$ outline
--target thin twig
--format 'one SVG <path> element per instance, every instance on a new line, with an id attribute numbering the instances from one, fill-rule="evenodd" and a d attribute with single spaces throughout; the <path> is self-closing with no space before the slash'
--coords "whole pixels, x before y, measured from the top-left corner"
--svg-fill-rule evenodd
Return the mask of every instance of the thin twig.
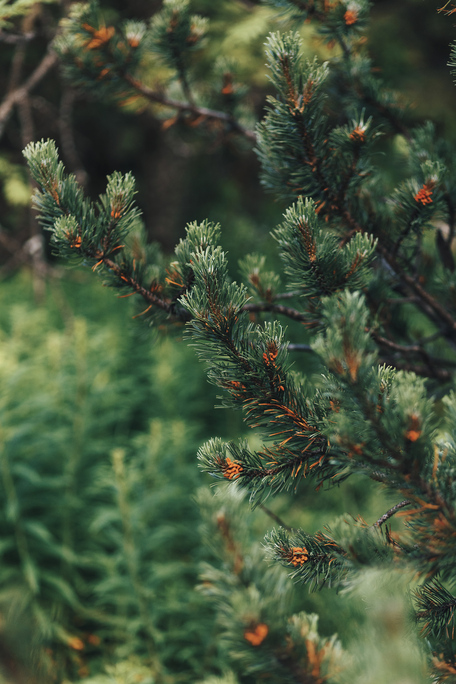
<path id="1" fill-rule="evenodd" d="M 432 320 L 439 323 L 443 323 L 448 329 L 448 335 L 453 338 L 456 338 L 456 321 L 450 313 L 428 292 L 423 288 L 416 278 L 406 273 L 387 247 L 383 245 L 378 241 L 376 247 L 377 252 L 382 257 L 393 274 L 395 274 L 402 286 L 406 285 L 413 291 L 417 297 L 417 306 Z M 362 230 L 361 226 L 356 222 L 347 210 L 341 215 L 351 229 L 347 236 L 341 241 L 341 246 L 347 242 L 349 237 Z"/>
<path id="2" fill-rule="evenodd" d="M 188 102 L 184 102 L 167 97 L 159 92 L 155 91 L 126 73 L 124 78 L 132 87 L 152 102 L 155 102 L 179 111 L 192 113 L 198 116 L 221 121 L 232 127 L 233 130 L 241 134 L 253 142 L 256 142 L 256 134 L 243 126 L 230 114 L 216 110 L 198 106 Z"/>
<path id="3" fill-rule="evenodd" d="M 10 117 L 15 106 L 25 100 L 30 92 L 58 62 L 58 58 L 57 54 L 51 51 L 44 56 L 40 63 L 34 71 L 24 83 L 24 84 L 9 93 L 0 106 L 0 137 L 2 136 L 5 129 L 6 124 Z"/>
<path id="4" fill-rule="evenodd" d="M 275 294 L 272 298 L 273 300 L 288 299 L 290 299 L 299 296 L 303 294 L 303 290 L 297 290 L 293 291 Z"/>
<path id="5" fill-rule="evenodd" d="M 360 96 L 364 99 L 366 103 L 375 108 L 376 108 L 380 115 L 384 117 L 390 124 L 394 130 L 405 138 L 410 143 L 413 137 L 407 127 L 402 122 L 397 115 L 393 112 L 391 107 L 387 107 L 379 102 L 374 98 L 366 94 L 363 90 L 361 85 L 360 92 L 361 90 Z"/>
<path id="6" fill-rule="evenodd" d="M 18 104 L 18 114 L 21 126 L 22 147 L 25 148 L 35 137 L 34 131 L 35 130 L 30 99 L 27 94 Z"/>
<path id="7" fill-rule="evenodd" d="M 387 298 L 386 301 L 388 304 L 395 305 L 410 303 L 415 304 L 418 302 L 418 298 L 415 296 L 408 296 L 410 297 L 403 296 L 405 297 L 395 297 Z"/>
<path id="8" fill-rule="evenodd" d="M 21 34 L 11 34 L 0 30 L 0 42 L 6 44 L 10 45 L 14 45 L 29 42 L 35 38 L 39 35 L 35 32 L 29 32 Z"/>
<path id="9" fill-rule="evenodd" d="M 373 527 L 380 527 L 400 509 L 411 504 L 411 501 L 407 500 L 403 500 L 403 501 L 397 504 L 390 509 L 374 523 Z"/>
<path id="10" fill-rule="evenodd" d="M 439 380 L 445 382 L 451 379 L 451 373 L 446 369 L 439 368 L 436 366 L 450 366 L 454 368 L 456 363 L 452 360 L 435 357 L 429 354 L 421 344 L 434 339 L 434 335 L 418 344 L 414 345 L 402 345 L 380 335 L 374 331 L 371 333 L 373 338 L 380 347 L 391 350 L 392 353 L 398 353 L 405 357 L 410 356 L 420 356 L 427 369 L 421 366 L 407 363 L 394 362 L 393 364 L 396 368 L 414 372 L 418 375 L 429 377 L 434 377 Z"/>
<path id="11" fill-rule="evenodd" d="M 307 316 L 295 309 L 270 302 L 262 302 L 260 303 L 253 303 L 247 304 L 242 307 L 242 311 L 254 313 L 264 311 L 268 311 L 284 315 L 291 319 L 303 322 L 308 322 Z"/>
<path id="12" fill-rule="evenodd" d="M 337 40 L 343 53 L 345 60 L 348 60 L 351 55 L 351 54 L 350 50 L 342 36 L 338 33 Z"/>
<path id="13" fill-rule="evenodd" d="M 292 528 L 285 523 L 280 517 L 267 507 L 263 504 L 259 503 L 258 508 L 259 508 L 282 527 L 288 531 L 293 531 L 293 528 Z"/>
<path id="14" fill-rule="evenodd" d="M 443 336 L 445 336 L 446 332 L 443 328 L 442 330 L 439 330 L 432 334 L 426 337 L 424 337 L 418 340 L 421 345 L 423 345 L 436 340 L 437 339 Z"/>
<path id="15" fill-rule="evenodd" d="M 377 243 L 377 250 L 396 274 L 400 280 L 410 287 L 420 299 L 423 303 L 427 304 L 441 321 L 447 325 L 454 336 L 456 335 L 456 321 L 446 309 L 431 295 L 425 290 L 417 280 L 403 271 L 396 260 L 387 248 Z"/>
<path id="16" fill-rule="evenodd" d="M 291 343 L 287 346 L 288 351 L 294 351 L 311 352 L 315 353 L 313 348 L 309 345 L 307 344 Z"/>
<path id="17" fill-rule="evenodd" d="M 386 364 L 392 366 L 398 370 L 403 370 L 407 372 L 411 372 L 419 376 L 427 378 L 433 378 L 443 383 L 448 382 L 452 379 L 453 376 L 451 372 L 445 369 L 428 366 L 428 368 L 421 365 L 398 361 L 391 361 L 386 359 L 382 359 Z"/>
<path id="18" fill-rule="evenodd" d="M 415 345 L 402 345 L 380 335 L 376 331 L 371 331 L 371 334 L 374 340 L 381 346 L 391 350 L 391 351 L 398 352 L 405 355 L 408 354 L 413 354 L 431 358 L 423 348 L 423 347 L 417 344 Z"/>
<path id="19" fill-rule="evenodd" d="M 73 109 L 76 96 L 76 90 L 67 86 L 63 91 L 60 103 L 60 110 L 58 120 L 62 152 L 69 164 L 70 169 L 74 172 L 78 181 L 82 186 L 86 185 L 88 176 L 80 157 L 77 148 L 74 135 L 73 120 Z"/>

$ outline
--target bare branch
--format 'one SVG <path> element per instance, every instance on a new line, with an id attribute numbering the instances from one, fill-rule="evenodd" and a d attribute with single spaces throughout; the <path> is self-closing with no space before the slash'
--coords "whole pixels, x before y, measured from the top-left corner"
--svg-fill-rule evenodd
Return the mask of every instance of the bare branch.
<path id="1" fill-rule="evenodd" d="M 288 351 L 298 351 L 315 353 L 313 349 L 310 345 L 306 344 L 295 343 L 291 343 L 287 346 Z"/>
<path id="2" fill-rule="evenodd" d="M 282 527 L 288 531 L 293 531 L 293 528 L 292 528 L 285 523 L 280 517 L 267 507 L 263 504 L 259 503 L 258 508 L 260 508 L 264 512 L 272 519 L 276 522 Z"/>
<path id="3" fill-rule="evenodd" d="M 397 504 L 390 509 L 374 523 L 373 527 L 380 527 L 399 510 L 411 504 L 411 501 L 407 500 L 403 500 L 403 501 Z"/>
<path id="4" fill-rule="evenodd" d="M 308 317 L 304 314 L 297 310 L 292 308 L 270 302 L 263 302 L 259 303 L 255 303 L 247 304 L 242 307 L 242 311 L 250 312 L 252 313 L 264 311 L 268 311 L 284 315 L 291 319 L 303 322 L 308 322 Z"/>
<path id="5" fill-rule="evenodd" d="M 73 123 L 73 108 L 76 97 L 76 93 L 73 88 L 66 86 L 63 91 L 60 104 L 60 113 L 58 120 L 62 152 L 69 164 L 70 168 L 74 173 L 79 183 L 84 187 L 87 182 L 87 173 L 84 167 L 77 149 L 74 136 Z"/>
<path id="6" fill-rule="evenodd" d="M 439 321 L 447 325 L 452 337 L 456 337 L 456 321 L 450 313 L 431 295 L 427 292 L 415 278 L 404 272 L 389 250 L 381 244 L 377 243 L 377 250 L 395 273 L 400 280 L 404 283 L 417 295 L 420 300 L 421 305 L 425 305 L 429 307 Z"/>
<path id="7" fill-rule="evenodd" d="M 402 345 L 380 335 L 377 332 L 373 331 L 371 333 L 374 340 L 381 346 L 394 352 L 397 352 L 404 356 L 411 355 L 417 355 L 422 357 L 423 361 L 429 364 L 446 365 L 455 366 L 456 362 L 431 356 L 424 348 L 422 345 L 437 338 L 433 335 L 420 341 L 420 344 L 410 345 Z"/>
<path id="8" fill-rule="evenodd" d="M 448 382 L 452 379 L 453 375 L 450 371 L 440 368 L 433 368 L 415 364 L 399 361 L 392 361 L 384 359 L 385 363 L 392 366 L 398 370 L 403 370 L 407 372 L 412 372 L 420 377 L 433 378 L 442 382 Z"/>
<path id="9" fill-rule="evenodd" d="M 290 299 L 303 294 L 302 290 L 296 290 L 294 291 L 287 292 L 275 294 L 272 298 L 273 300 L 288 299 Z"/>
<path id="10" fill-rule="evenodd" d="M 181 112 L 188 112 L 209 119 L 222 121 L 232 128 L 236 132 L 244 136 L 253 142 L 256 142 L 256 135 L 254 131 L 250 131 L 233 118 L 233 116 L 224 112 L 198 106 L 189 102 L 184 102 L 166 97 L 165 95 L 153 90 L 127 74 L 123 77 L 135 90 L 151 101 L 171 108 Z"/>
<path id="11" fill-rule="evenodd" d="M 14 107 L 22 103 L 27 98 L 29 94 L 51 69 L 57 65 L 58 59 L 57 54 L 52 51 L 45 55 L 38 66 L 25 82 L 25 83 L 8 94 L 0 106 L 0 138 L 3 134 L 7 123 L 13 111 Z"/>
<path id="12" fill-rule="evenodd" d="M 21 34 L 13 34 L 0 30 L 0 42 L 9 45 L 15 45 L 29 42 L 36 38 L 38 34 L 34 32 L 29 32 Z"/>

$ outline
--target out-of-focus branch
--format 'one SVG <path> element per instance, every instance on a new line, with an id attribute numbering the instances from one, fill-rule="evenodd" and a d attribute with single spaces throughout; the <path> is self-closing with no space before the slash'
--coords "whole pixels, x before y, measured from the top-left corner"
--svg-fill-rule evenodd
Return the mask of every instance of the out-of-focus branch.
<path id="1" fill-rule="evenodd" d="M 31 41 L 36 38 L 38 34 L 34 32 L 30 32 L 19 34 L 11 34 L 7 32 L 0 30 L 0 43 L 11 45 L 17 45 L 23 43 L 27 43 Z"/>
<path id="2" fill-rule="evenodd" d="M 256 142 L 256 133 L 246 128 L 241 124 L 231 115 L 220 111 L 198 106 L 198 105 L 169 98 L 159 92 L 155 91 L 126 73 L 124 78 L 134 89 L 145 97 L 150 101 L 169 107 L 178 111 L 192 113 L 199 117 L 221 121 L 227 124 L 236 132 L 244 136 L 253 142 Z"/>
<path id="3" fill-rule="evenodd" d="M 73 108 L 76 96 L 76 91 L 72 88 L 66 86 L 63 91 L 60 106 L 60 110 L 58 118 L 58 122 L 62 152 L 67 161 L 72 172 L 74 172 L 79 183 L 84 187 L 87 181 L 87 173 L 77 150 L 74 136 L 74 132 L 72 120 L 73 116 Z"/>
<path id="4" fill-rule="evenodd" d="M 49 71 L 57 65 L 58 61 L 58 56 L 53 51 L 49 51 L 43 58 L 37 67 L 23 84 L 23 85 L 15 89 L 8 94 L 0 106 L 0 138 L 3 134 L 7 123 L 15 107 L 24 102 L 30 93 L 46 75 Z"/>
<path id="5" fill-rule="evenodd" d="M 399 510 L 411 504 L 411 501 L 407 500 L 403 500 L 403 501 L 397 504 L 390 509 L 374 523 L 374 527 L 380 527 Z"/>

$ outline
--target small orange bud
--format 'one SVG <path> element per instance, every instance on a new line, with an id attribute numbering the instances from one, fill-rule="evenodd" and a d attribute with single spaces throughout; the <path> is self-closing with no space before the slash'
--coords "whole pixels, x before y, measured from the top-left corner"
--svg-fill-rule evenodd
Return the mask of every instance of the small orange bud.
<path id="1" fill-rule="evenodd" d="M 304 547 L 293 547 L 291 555 L 289 562 L 296 567 L 301 566 L 309 559 L 309 555 L 307 549 Z"/>
<path id="2" fill-rule="evenodd" d="M 99 636 L 94 634 L 90 634 L 87 638 L 87 642 L 91 644 L 91 645 L 98 646 L 101 642 L 101 640 Z"/>
<path id="3" fill-rule="evenodd" d="M 224 477 L 230 480 L 238 478 L 243 469 L 241 464 L 231 460 L 229 457 L 226 457 L 225 463 L 222 467 Z"/>
<path id="4" fill-rule="evenodd" d="M 84 649 L 84 644 L 82 640 L 80 638 L 76 637 L 70 637 L 68 641 L 68 646 L 73 649 L 79 651 Z"/>
<path id="5" fill-rule="evenodd" d="M 229 95 L 233 94 L 234 90 L 232 80 L 232 74 L 228 72 L 223 75 L 223 83 L 221 93 L 224 95 Z"/>
<path id="6" fill-rule="evenodd" d="M 93 38 L 87 42 L 86 47 L 87 50 L 97 49 L 107 43 L 113 37 L 115 33 L 115 29 L 113 26 L 107 27 L 103 26 L 96 30 L 89 26 L 90 25 L 85 24 L 84 27 L 88 31 L 93 34 Z"/>
<path id="7" fill-rule="evenodd" d="M 259 646 L 264 640 L 267 637 L 269 630 L 268 626 L 264 623 L 260 623 L 253 628 L 252 628 L 244 632 L 244 638 L 248 641 L 254 646 Z"/>
<path id="8" fill-rule="evenodd" d="M 344 20 L 347 26 L 352 25 L 357 22 L 358 18 L 358 13 L 354 10 L 347 10 L 344 15 Z"/>
<path id="9" fill-rule="evenodd" d="M 69 232 L 66 233 L 66 238 L 67 238 L 70 244 L 70 248 L 75 248 L 77 249 L 81 247 L 82 241 L 81 236 L 72 234 Z"/>
<path id="10" fill-rule="evenodd" d="M 408 429 L 405 434 L 406 439 L 410 441 L 410 442 L 414 442 L 418 440 L 422 434 L 420 417 L 414 414 L 410 417 Z"/>
<path id="11" fill-rule="evenodd" d="M 406 437 L 409 441 L 414 442 L 418 440 L 422 433 L 419 431 L 410 430 L 406 432 Z"/>
<path id="12" fill-rule="evenodd" d="M 428 183 L 423 185 L 423 186 L 419 191 L 414 197 L 415 201 L 424 205 L 429 204 L 433 202 L 432 197 L 433 192 L 434 184 Z"/>
<path id="13" fill-rule="evenodd" d="M 365 140 L 365 134 L 364 130 L 360 126 L 356 126 L 350 134 L 350 139 L 354 142 L 359 143 L 363 143 Z"/>

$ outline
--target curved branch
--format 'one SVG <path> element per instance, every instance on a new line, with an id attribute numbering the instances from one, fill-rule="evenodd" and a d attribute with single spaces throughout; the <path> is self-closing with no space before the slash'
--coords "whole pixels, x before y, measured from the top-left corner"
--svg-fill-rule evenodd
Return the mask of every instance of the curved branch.
<path id="1" fill-rule="evenodd" d="M 35 70 L 23 84 L 8 94 L 0 106 L 0 137 L 2 136 L 7 122 L 11 115 L 15 106 L 21 104 L 28 96 L 30 92 L 58 62 L 58 55 L 52 51 L 45 55 Z"/>
<path id="2" fill-rule="evenodd" d="M 135 90 L 152 102 L 155 102 L 179 111 L 192 113 L 198 116 L 221 121 L 232 127 L 233 130 L 255 143 L 257 138 L 255 132 L 248 129 L 243 126 L 231 115 L 220 111 L 198 106 L 189 102 L 184 102 L 167 97 L 159 92 L 155 91 L 126 73 L 124 78 Z"/>
<path id="3" fill-rule="evenodd" d="M 403 501 L 397 504 L 390 509 L 374 523 L 373 527 L 380 527 L 399 510 L 411 504 L 411 501 L 407 500 L 403 500 Z"/>
<path id="4" fill-rule="evenodd" d="M 452 379 L 453 376 L 451 372 L 440 368 L 434 368 L 421 366 L 417 364 L 413 364 L 402 362 L 391 361 L 384 359 L 385 364 L 393 366 L 397 370 L 403 370 L 407 372 L 412 372 L 416 375 L 428 378 L 433 378 L 443 383 L 448 382 Z"/>
<path id="5" fill-rule="evenodd" d="M 421 304 L 429 307 L 439 321 L 447 326 L 451 332 L 451 337 L 456 337 L 456 321 L 450 313 L 431 295 L 427 292 L 415 278 L 404 272 L 394 257 L 388 249 L 379 243 L 377 243 L 377 250 L 382 257 L 391 268 L 400 280 L 404 283 L 419 297 Z"/>
<path id="6" fill-rule="evenodd" d="M 424 367 L 407 364 L 402 364 L 394 363 L 395 367 L 410 370 L 420 375 L 435 377 L 443 381 L 447 381 L 451 378 L 451 374 L 448 370 L 437 367 L 448 366 L 455 367 L 456 362 L 446 359 L 435 357 L 431 355 L 425 350 L 423 345 L 427 342 L 435 339 L 435 335 L 430 336 L 430 339 L 422 339 L 420 344 L 410 345 L 402 345 L 380 335 L 376 331 L 371 331 L 372 337 L 379 346 L 391 351 L 392 354 L 396 353 L 400 354 L 404 357 L 411 356 L 416 356 L 421 357 L 422 362 L 428 367 L 428 373 Z"/>

